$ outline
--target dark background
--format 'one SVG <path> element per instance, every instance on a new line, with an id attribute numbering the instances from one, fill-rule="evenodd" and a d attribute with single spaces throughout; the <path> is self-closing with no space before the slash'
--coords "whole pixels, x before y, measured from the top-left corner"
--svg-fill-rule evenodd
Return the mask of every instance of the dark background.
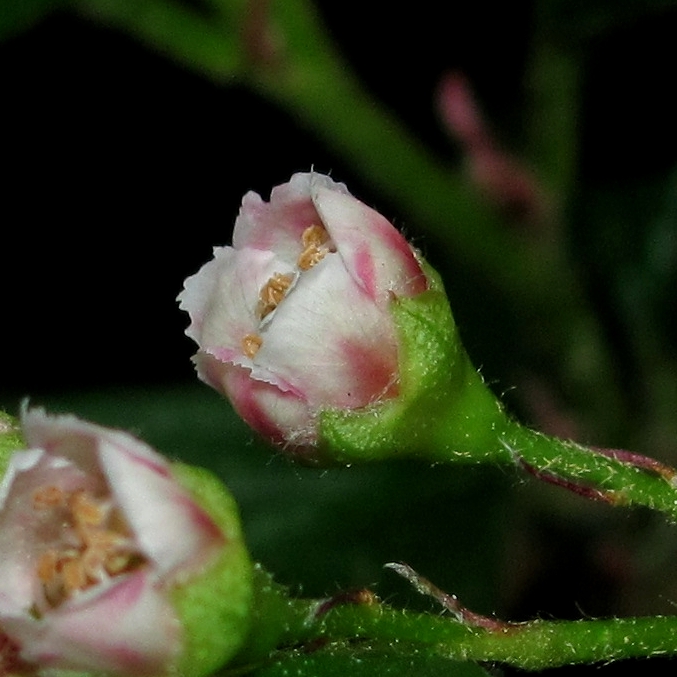
<path id="1" fill-rule="evenodd" d="M 0 44 L 4 131 L 2 139 L 4 217 L 0 275 L 4 323 L 1 391 L 25 394 L 54 389 L 190 379 L 192 346 L 182 335 L 186 322 L 173 301 L 184 279 L 208 259 L 213 245 L 227 243 L 242 194 L 251 188 L 265 195 L 294 172 L 314 167 L 346 182 L 356 195 L 397 219 L 385 200 L 355 178 L 355 172 L 285 114 L 240 87 L 219 87 L 135 42 L 132 38 L 59 11 Z M 360 2 L 319 4 L 343 52 L 373 92 L 394 109 L 445 162 L 459 159 L 435 116 L 434 95 L 440 76 L 450 68 L 461 68 L 471 79 L 486 113 L 502 139 L 517 149 L 529 123 L 523 111 L 524 73 L 535 9 L 531 3 L 476 3 L 450 7 L 427 0 L 412 8 L 394 5 L 368 12 Z M 579 180 L 588 192 L 599 186 L 662 185 L 677 155 L 676 106 L 670 87 L 676 59 L 677 10 L 605 30 L 586 43 L 585 94 L 581 122 L 582 153 Z M 483 328 L 465 325 L 469 348 Z M 587 232 L 582 228 L 571 237 L 583 241 L 579 254 L 585 257 Z M 497 356 L 475 355 L 478 363 L 495 365 Z M 456 313 L 463 313 L 464 295 L 458 294 Z M 407 231 L 416 236 L 416 224 L 406 223 Z"/>

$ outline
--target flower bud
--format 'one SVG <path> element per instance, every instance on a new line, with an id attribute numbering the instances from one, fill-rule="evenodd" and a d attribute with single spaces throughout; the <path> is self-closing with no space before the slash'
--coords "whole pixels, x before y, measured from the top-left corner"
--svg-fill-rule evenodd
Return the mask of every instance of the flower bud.
<path id="1" fill-rule="evenodd" d="M 249 629 L 252 591 L 252 566 L 243 543 L 235 503 L 218 480 L 205 471 L 169 462 L 132 436 L 78 420 L 72 416 L 49 416 L 39 409 L 23 413 L 23 434 L 28 449 L 13 453 L 0 488 L 0 652 L 0 673 L 45 674 L 63 670 L 110 675 L 157 676 L 172 674 L 200 677 L 218 669 L 238 651 Z"/>
<path id="2" fill-rule="evenodd" d="M 426 291 L 429 283 L 416 254 L 400 233 L 381 215 L 352 196 L 344 186 L 321 174 L 295 174 L 288 183 L 274 188 L 268 203 L 252 191 L 245 196 L 234 228 L 232 246 L 215 248 L 213 259 L 187 280 L 178 300 L 192 321 L 186 332 L 199 346 L 194 359 L 199 377 L 228 398 L 238 413 L 265 438 L 308 460 L 317 460 L 321 439 L 320 422 L 322 411 L 360 411 L 400 397 L 400 349 L 398 333 L 390 308 L 397 299 L 417 297 Z"/>

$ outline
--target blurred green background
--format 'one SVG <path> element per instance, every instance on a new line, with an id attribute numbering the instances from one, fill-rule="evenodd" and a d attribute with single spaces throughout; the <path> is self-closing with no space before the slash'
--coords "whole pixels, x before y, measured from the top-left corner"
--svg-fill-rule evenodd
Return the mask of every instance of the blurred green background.
<path id="1" fill-rule="evenodd" d="M 264 195 L 296 171 L 327 171 L 404 230 L 443 275 L 467 349 L 487 380 L 517 416 L 541 429 L 588 443 L 629 448 L 677 464 L 677 328 L 674 317 L 677 282 L 677 106 L 672 93 L 677 55 L 677 4 L 657 1 L 415 3 L 316 2 L 313 20 L 327 33 L 305 34 L 292 14 L 308 10 L 309 2 L 163 2 L 4 0 L 0 10 L 4 235 L 0 250 L 3 317 L 0 406 L 15 412 L 21 399 L 131 430 L 170 456 L 206 465 L 219 473 L 239 499 L 252 553 L 282 582 L 303 594 L 322 596 L 350 586 L 371 586 L 392 604 L 433 609 L 381 565 L 403 560 L 475 610 L 515 620 L 673 612 L 677 594 L 677 540 L 674 529 L 655 516 L 590 504 L 504 468 L 430 467 L 406 463 L 320 471 L 296 467 L 258 442 L 216 394 L 196 382 L 190 360 L 193 349 L 175 300 L 184 279 L 209 258 L 213 245 L 227 244 L 242 195 L 251 188 Z M 500 148 L 532 173 L 550 208 L 547 217 L 531 220 L 481 194 L 468 171 L 468 157 L 442 124 L 436 100 L 440 80 L 449 71 L 465 73 Z M 252 26 L 271 39 L 278 58 L 315 71 L 317 90 L 304 89 L 302 78 L 275 81 L 275 67 L 246 51 L 260 44 L 244 30 Z M 343 123 L 354 112 L 340 82 L 361 81 L 352 127 Z M 641 669 L 668 670 L 675 665 L 654 661 Z"/>

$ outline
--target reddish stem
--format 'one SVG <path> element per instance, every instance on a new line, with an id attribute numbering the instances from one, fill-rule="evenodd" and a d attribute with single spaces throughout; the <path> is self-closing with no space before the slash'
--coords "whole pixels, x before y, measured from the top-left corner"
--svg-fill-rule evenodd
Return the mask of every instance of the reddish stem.
<path id="1" fill-rule="evenodd" d="M 407 580 L 419 593 L 433 598 L 456 617 L 459 622 L 472 627 L 477 627 L 492 631 L 503 631 L 516 626 L 514 624 L 488 617 L 474 612 L 461 605 L 456 595 L 446 593 L 405 563 L 394 562 L 388 563 L 384 567 L 391 569 Z"/>

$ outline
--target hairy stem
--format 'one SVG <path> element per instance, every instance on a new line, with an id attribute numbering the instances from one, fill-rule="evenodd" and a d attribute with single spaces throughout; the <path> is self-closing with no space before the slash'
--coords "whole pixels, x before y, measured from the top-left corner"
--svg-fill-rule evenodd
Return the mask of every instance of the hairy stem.
<path id="1" fill-rule="evenodd" d="M 367 590 L 344 593 L 325 600 L 294 599 L 288 596 L 286 590 L 265 577 L 259 590 L 258 616 L 253 634 L 256 638 L 240 656 L 239 664 L 250 666 L 263 663 L 287 651 L 303 648 L 308 651 L 327 642 L 366 642 L 374 646 L 391 646 L 394 641 L 400 648 L 408 646 L 412 652 L 441 656 L 451 660 L 506 663 L 526 670 L 538 670 L 573 664 L 606 662 L 619 659 L 671 655 L 677 654 L 677 617 L 668 616 L 568 621 L 548 621 L 538 620 L 522 623 L 507 623 L 499 621 L 477 625 L 463 622 L 457 618 L 436 613 L 415 613 L 389 608 Z"/>

